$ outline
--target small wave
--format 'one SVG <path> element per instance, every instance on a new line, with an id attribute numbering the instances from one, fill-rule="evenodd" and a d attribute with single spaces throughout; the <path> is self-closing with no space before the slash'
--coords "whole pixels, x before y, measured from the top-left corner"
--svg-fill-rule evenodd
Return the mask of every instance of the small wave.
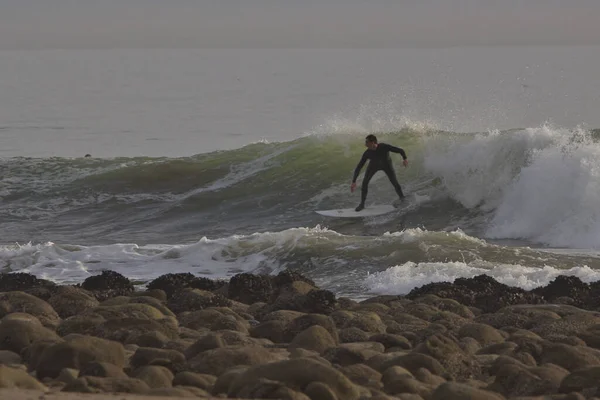
<path id="1" fill-rule="evenodd" d="M 372 274 L 366 277 L 364 284 L 371 294 L 389 294 L 398 295 L 407 294 L 413 289 L 429 283 L 442 282 L 453 282 L 458 278 L 471 278 L 478 275 L 485 274 L 506 285 L 529 290 L 537 287 L 546 285 L 560 275 L 576 276 L 585 282 L 592 282 L 600 280 L 600 270 L 591 269 L 587 266 L 575 267 L 567 269 L 561 269 L 549 266 L 545 266 L 540 268 L 523 266 L 518 264 L 498 264 L 481 261 L 468 263 L 458 262 L 416 263 L 409 262 L 389 268 L 384 271 Z"/>

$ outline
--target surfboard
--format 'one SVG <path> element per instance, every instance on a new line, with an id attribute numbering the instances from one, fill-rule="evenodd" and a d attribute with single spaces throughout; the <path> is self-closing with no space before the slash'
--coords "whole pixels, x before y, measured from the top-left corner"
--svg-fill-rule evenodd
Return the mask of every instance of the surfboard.
<path id="1" fill-rule="evenodd" d="M 369 206 L 358 212 L 354 208 L 333 209 L 329 210 L 316 210 L 315 212 L 321 215 L 330 217 L 347 218 L 354 218 L 376 216 L 381 215 L 397 210 L 397 208 L 392 205 L 375 205 Z"/>

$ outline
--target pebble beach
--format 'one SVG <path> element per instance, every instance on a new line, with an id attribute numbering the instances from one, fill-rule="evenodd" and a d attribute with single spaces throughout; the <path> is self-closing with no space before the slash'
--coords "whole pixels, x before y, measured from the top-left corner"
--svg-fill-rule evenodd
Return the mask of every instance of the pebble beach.
<path id="1" fill-rule="evenodd" d="M 77 285 L 58 285 L 25 273 L 0 274 L 0 394 L 2 398 L 91 399 L 134 399 L 143 396 L 174 398 L 313 399 L 433 400 L 474 399 L 599 399 L 600 373 L 600 283 L 584 283 L 575 277 L 560 276 L 547 285 L 528 291 L 504 285 L 487 276 L 424 285 L 403 296 L 378 296 L 358 302 L 319 288 L 310 279 L 289 270 L 273 276 L 241 273 L 228 280 L 215 281 L 188 274 L 166 274 L 148 283 L 143 290 L 136 289 L 130 279 L 113 271 L 104 271 Z"/>

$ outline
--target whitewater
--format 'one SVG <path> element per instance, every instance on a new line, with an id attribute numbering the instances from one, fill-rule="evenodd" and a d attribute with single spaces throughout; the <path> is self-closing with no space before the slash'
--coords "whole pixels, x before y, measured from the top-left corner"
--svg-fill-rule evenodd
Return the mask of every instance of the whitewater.
<path id="1" fill-rule="evenodd" d="M 92 71 L 103 72 L 107 62 L 98 52 L 18 53 L 0 52 L 0 69 L 0 142 L 0 271 L 25 272 L 60 283 L 77 283 L 106 268 L 120 272 L 141 285 L 165 273 L 188 272 L 220 280 L 241 272 L 274 274 L 289 267 L 313 278 L 319 286 L 356 298 L 377 294 L 403 294 L 420 285 L 486 273 L 505 284 L 529 289 L 546 284 L 560 274 L 574 275 L 587 282 L 600 280 L 600 132 L 580 122 L 584 108 L 578 106 L 577 124 L 570 121 L 529 123 L 532 114 L 519 114 L 524 104 L 559 108 L 556 97 L 545 97 L 554 77 L 541 67 L 538 75 L 513 67 L 514 74 L 529 87 L 544 83 L 542 93 L 535 96 L 519 85 L 512 87 L 472 71 L 472 80 L 492 91 L 495 105 L 486 107 L 478 84 L 462 94 L 451 84 L 465 72 L 458 70 L 441 85 L 439 73 L 409 68 L 434 58 L 433 53 L 415 54 L 420 61 L 406 61 L 411 83 L 395 83 L 395 72 L 377 64 L 378 77 L 364 78 L 365 68 L 374 60 L 372 52 L 360 57 L 343 53 L 307 66 L 300 63 L 308 53 L 271 55 L 274 66 L 269 74 L 260 62 L 248 70 L 225 62 L 235 60 L 234 53 L 212 55 L 212 71 L 206 76 L 184 61 L 201 61 L 200 54 L 177 53 L 178 64 L 168 57 L 174 52 L 123 52 L 111 56 L 128 66 L 114 79 L 65 62 L 77 60 Z M 343 220 L 319 216 L 314 210 L 356 206 L 360 193 L 348 191 L 352 172 L 364 150 L 363 137 L 369 133 L 406 150 L 411 164 L 404 169 L 398 156 L 393 161 L 402 189 L 414 199 L 411 207 L 373 218 Z M 389 204 L 395 199 L 395 192 L 384 174 L 377 174 L 370 184 L 367 204 Z M 377 85 L 403 97 L 371 93 L 358 109 L 341 111 L 340 98 Z M 58 83 L 81 82 L 72 93 L 45 78 L 29 61 L 37 58 L 45 61 Z M 426 72 L 437 84 L 426 83 L 427 104 L 413 86 Z M 333 111 L 314 116 L 308 128 L 301 129 L 296 121 L 326 107 L 325 98 Z M 138 68 L 157 54 L 161 56 L 154 72 Z M 446 55 L 437 61 L 459 66 L 456 55 Z M 180 74 L 171 81 L 156 74 L 174 70 Z M 276 129 L 269 125 L 276 115 L 286 120 Z M 501 129 L 491 116 L 510 121 Z M 467 117 L 470 113 L 488 121 L 485 125 Z M 569 92 L 561 81 L 551 89 Z M 330 78 L 335 65 L 343 76 Z M 70 75 L 57 67 L 70 64 Z M 110 119 L 91 111 L 99 107 Z M 495 71 L 506 80 L 506 68 Z M 213 93 L 210 104 L 202 93 Z M 49 100 L 54 98 L 61 107 L 51 106 Z"/>

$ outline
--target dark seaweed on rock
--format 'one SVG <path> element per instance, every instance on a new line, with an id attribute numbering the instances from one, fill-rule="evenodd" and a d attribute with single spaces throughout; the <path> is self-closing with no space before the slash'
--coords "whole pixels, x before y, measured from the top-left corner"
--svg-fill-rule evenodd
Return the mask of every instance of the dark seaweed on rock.
<path id="1" fill-rule="evenodd" d="M 419 288 L 413 289 L 406 297 L 412 300 L 428 294 L 432 294 L 442 298 L 448 298 L 453 299 L 464 305 L 476 307 L 480 309 L 484 312 L 493 312 L 508 305 L 525 304 L 540 304 L 545 303 L 543 297 L 535 293 L 526 291 L 522 289 L 505 285 L 486 275 L 480 275 L 472 278 L 457 278 L 454 283 L 444 282 L 427 284 Z"/>
<path id="2" fill-rule="evenodd" d="M 104 270 L 101 274 L 89 277 L 82 283 L 81 287 L 86 290 L 90 291 L 100 302 L 109 298 L 120 296 L 126 296 L 134 292 L 134 286 L 129 279 L 116 272 L 108 270 Z"/>
<path id="3" fill-rule="evenodd" d="M 223 281 L 217 281 L 202 277 L 197 277 L 190 273 L 170 273 L 161 276 L 148 283 L 147 288 L 151 290 L 158 289 L 165 291 L 169 299 L 178 291 L 185 288 L 193 288 L 208 291 L 213 291 L 220 288 L 227 283 Z"/>

